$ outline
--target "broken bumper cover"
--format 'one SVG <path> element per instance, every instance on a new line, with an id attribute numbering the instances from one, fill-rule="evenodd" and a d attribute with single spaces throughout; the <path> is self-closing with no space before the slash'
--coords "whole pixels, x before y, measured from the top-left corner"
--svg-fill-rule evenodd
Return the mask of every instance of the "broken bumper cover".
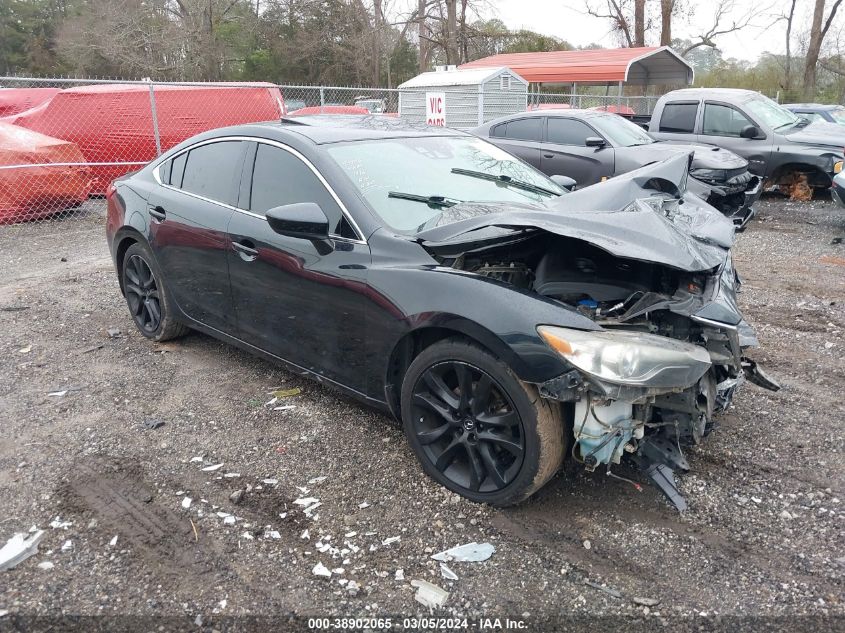
<path id="1" fill-rule="evenodd" d="M 730 174 L 724 179 L 715 179 L 696 177 L 692 171 L 689 187 L 691 191 L 729 218 L 738 230 L 742 230 L 755 215 L 753 206 L 759 198 L 763 189 L 762 179 L 752 174 L 746 170 L 736 174 Z"/>

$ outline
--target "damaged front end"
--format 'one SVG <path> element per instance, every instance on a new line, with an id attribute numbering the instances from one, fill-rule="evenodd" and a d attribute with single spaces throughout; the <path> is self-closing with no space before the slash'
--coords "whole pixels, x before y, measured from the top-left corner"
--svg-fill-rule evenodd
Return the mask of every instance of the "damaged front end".
<path id="1" fill-rule="evenodd" d="M 737 305 L 736 294 L 740 283 L 730 255 L 734 229 L 729 220 L 686 190 L 688 158 L 680 157 L 626 174 L 577 193 L 562 196 L 543 210 L 527 207 L 504 212 L 495 205 L 464 204 L 454 208 L 461 219 L 419 234 L 425 247 L 445 266 L 492 278 L 553 300 L 592 319 L 601 329 L 589 332 L 538 322 L 537 334 L 572 367 L 564 374 L 537 386 L 542 397 L 558 401 L 573 421 L 573 457 L 591 471 L 603 466 L 610 476 L 612 466 L 626 460 L 641 469 L 681 511 L 687 506 L 674 483 L 674 473 L 689 470 L 682 448 L 697 444 L 713 427 L 714 414 L 725 409 L 746 378 L 771 390 L 779 388 L 744 354 L 758 343 Z"/>
<path id="2" fill-rule="evenodd" d="M 688 191 L 696 195 L 723 214 L 732 221 L 737 230 L 743 230 L 747 224 L 755 216 L 753 205 L 760 197 L 763 187 L 762 179 L 750 173 L 747 168 L 728 170 L 694 169 L 690 172 L 691 177 L 689 182 Z"/>

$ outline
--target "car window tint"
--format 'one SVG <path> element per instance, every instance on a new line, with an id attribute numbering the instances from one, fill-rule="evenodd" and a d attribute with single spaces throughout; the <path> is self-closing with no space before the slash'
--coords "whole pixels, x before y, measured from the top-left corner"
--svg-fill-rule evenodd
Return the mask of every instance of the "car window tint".
<path id="1" fill-rule="evenodd" d="M 233 186 L 235 174 L 240 172 L 243 156 L 241 151 L 243 146 L 242 141 L 222 141 L 197 147 L 188 152 L 182 184 L 183 190 L 200 195 L 209 199 L 231 205 L 235 203 L 235 187 Z"/>
<path id="2" fill-rule="evenodd" d="M 585 146 L 587 137 L 597 137 L 597 133 L 584 123 L 574 119 L 554 117 L 549 117 L 547 127 L 547 139 L 549 143 L 554 143 L 566 145 Z"/>
<path id="3" fill-rule="evenodd" d="M 541 129 L 542 117 L 533 117 L 508 121 L 505 137 L 509 139 L 531 141 L 540 141 L 541 137 Z"/>
<path id="4" fill-rule="evenodd" d="M 170 171 L 170 176 L 168 181 L 164 181 L 173 186 L 181 188 L 184 172 L 185 165 L 189 154 L 186 152 L 173 159 Z"/>
<path id="5" fill-rule="evenodd" d="M 690 133 L 694 132 L 696 115 L 698 107 L 698 103 L 670 103 L 665 105 L 661 116 L 659 128 L 660 132 Z"/>
<path id="6" fill-rule="evenodd" d="M 702 133 L 706 135 L 713 135 L 739 137 L 742 129 L 746 126 L 754 124 L 749 119 L 733 107 L 717 104 L 707 103 L 705 106 Z"/>
<path id="7" fill-rule="evenodd" d="M 275 146 L 259 143 L 257 150 L 253 174 L 250 199 L 250 211 L 262 214 L 272 208 L 284 205 L 305 202 L 313 202 L 319 205 L 329 220 L 329 232 L 336 235 L 351 237 L 345 227 L 341 225 L 342 212 L 336 201 L 310 168 L 300 159 L 291 153 Z"/>
<path id="8" fill-rule="evenodd" d="M 170 184 L 170 177 L 171 169 L 173 161 L 169 160 L 162 163 L 158 169 L 159 173 L 159 177 L 162 183 Z"/>
<path id="9" fill-rule="evenodd" d="M 507 123 L 502 123 L 495 126 L 491 129 L 490 136 L 493 137 L 502 138 L 506 136 L 507 128 Z"/>

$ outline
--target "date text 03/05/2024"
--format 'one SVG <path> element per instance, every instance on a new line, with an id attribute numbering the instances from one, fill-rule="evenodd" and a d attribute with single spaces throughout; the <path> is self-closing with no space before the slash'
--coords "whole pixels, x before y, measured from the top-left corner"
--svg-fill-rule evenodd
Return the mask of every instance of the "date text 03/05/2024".
<path id="1" fill-rule="evenodd" d="M 472 620 L 466 618 L 408 617 L 400 620 L 389 618 L 308 618 L 308 628 L 312 630 L 357 630 L 361 629 L 378 630 L 388 630 L 396 628 L 413 631 L 420 630 L 520 630 L 524 631 L 528 630 L 528 624 L 520 619 L 485 617 Z"/>

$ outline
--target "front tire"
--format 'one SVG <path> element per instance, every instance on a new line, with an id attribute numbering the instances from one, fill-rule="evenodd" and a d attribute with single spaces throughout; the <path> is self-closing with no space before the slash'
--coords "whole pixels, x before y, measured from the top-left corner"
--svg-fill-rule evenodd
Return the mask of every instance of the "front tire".
<path id="1" fill-rule="evenodd" d="M 449 339 L 428 347 L 412 362 L 404 378 L 401 401 L 403 426 L 407 439 L 427 474 L 447 488 L 473 501 L 499 506 L 511 505 L 526 499 L 544 485 L 559 469 L 565 453 L 566 443 L 560 407 L 541 398 L 536 388 L 519 380 L 509 367 L 481 348 L 463 341 Z"/>
<path id="2" fill-rule="evenodd" d="M 124 256 L 122 268 L 122 281 L 124 294 L 131 315 L 138 331 L 145 337 L 154 341 L 166 341 L 183 335 L 189 330 L 186 326 L 175 320 L 172 307 L 173 303 L 160 270 L 149 248 L 145 244 L 135 243 L 128 248 Z"/>

